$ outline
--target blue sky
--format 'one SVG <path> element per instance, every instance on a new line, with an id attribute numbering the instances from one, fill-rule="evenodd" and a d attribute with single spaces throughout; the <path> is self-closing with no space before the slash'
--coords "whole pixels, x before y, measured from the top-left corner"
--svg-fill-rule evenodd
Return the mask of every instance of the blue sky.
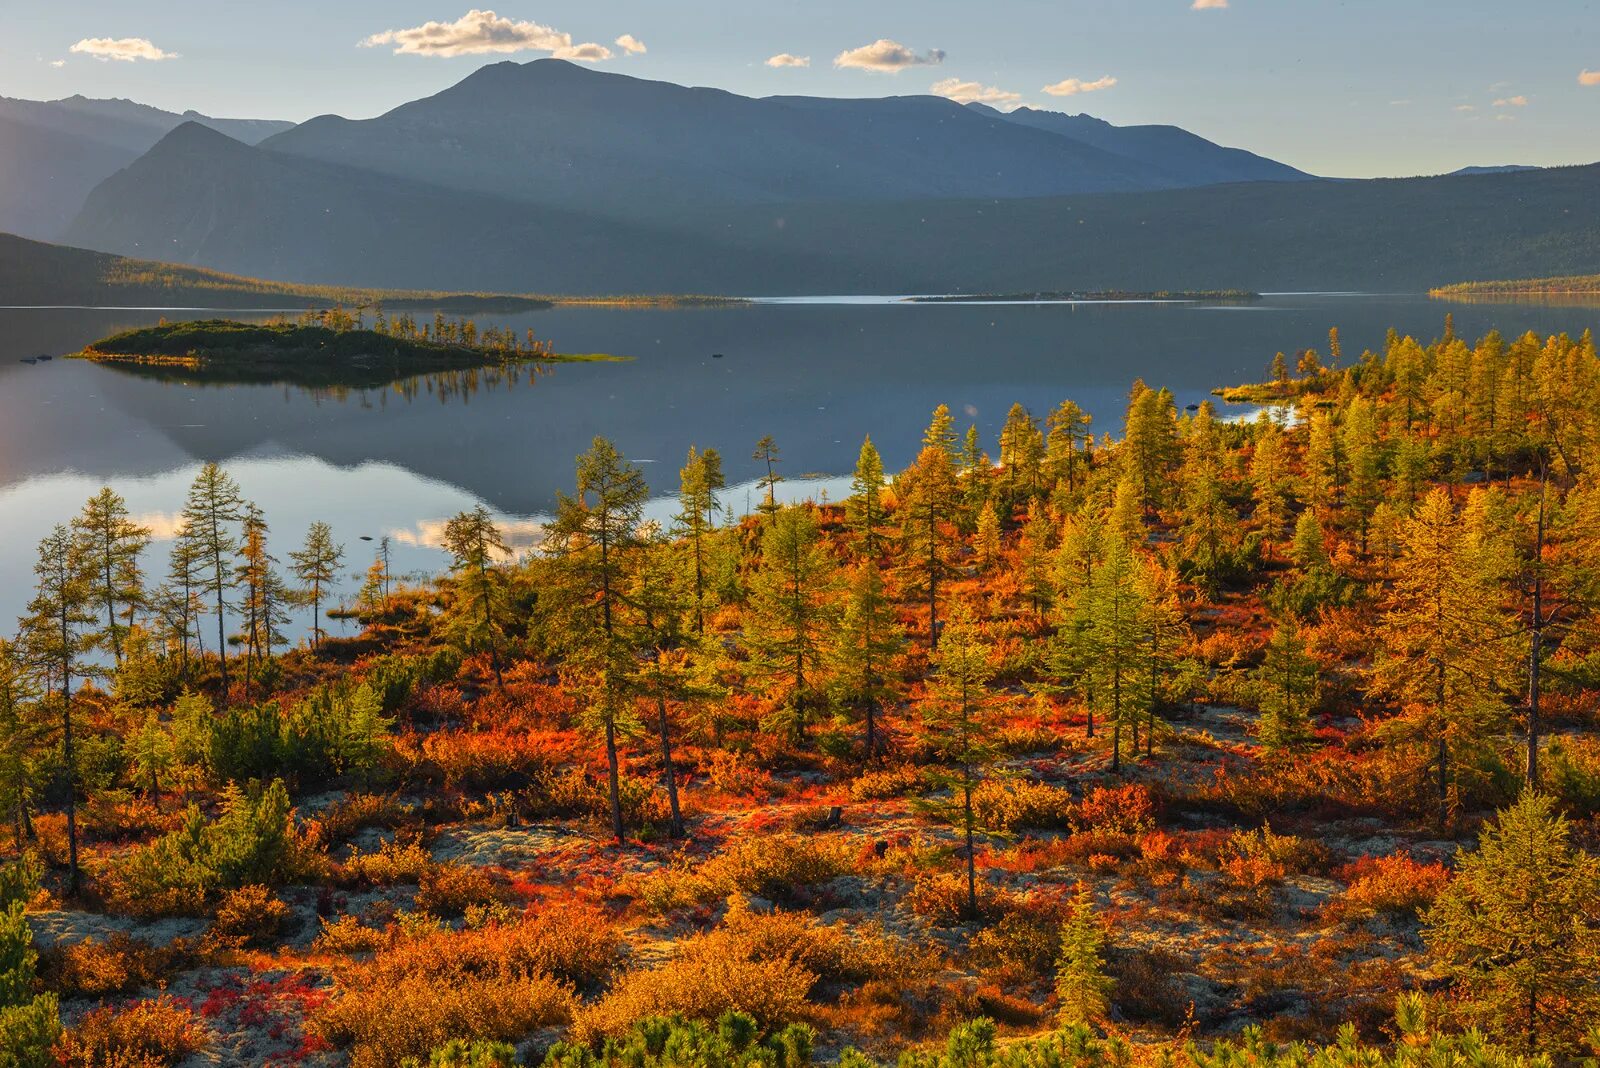
<path id="1" fill-rule="evenodd" d="M 1600 72 L 1600 29 L 1600 0 L 1225 0 L 1063 0 L 994 0 L 981 4 L 943 0 L 710 0 L 672 5 L 656 0 L 478 0 L 499 19 L 464 21 L 474 4 L 460 0 L 275 0 L 7 1 L 0 41 L 0 95 L 49 99 L 74 94 L 125 97 L 175 110 L 194 108 L 217 116 L 303 119 L 326 111 L 361 118 L 440 90 L 486 63 L 544 56 L 563 41 L 583 55 L 611 54 L 599 68 L 756 95 L 874 96 L 928 92 L 936 83 L 959 95 L 989 91 L 1002 101 L 1096 115 L 1118 123 L 1169 122 L 1322 174 L 1359 176 L 1433 173 L 1469 164 L 1556 164 L 1600 161 Z M 499 25 L 500 39 L 539 44 L 535 49 L 495 54 L 395 54 L 410 38 L 403 33 L 362 48 L 362 40 L 431 23 L 451 27 L 430 37 L 436 42 Z M 914 61 L 891 72 L 835 64 L 840 55 L 882 41 L 904 46 L 861 55 Z M 809 66 L 768 66 L 780 54 L 810 59 Z M 616 43 L 628 34 L 635 52 Z"/>

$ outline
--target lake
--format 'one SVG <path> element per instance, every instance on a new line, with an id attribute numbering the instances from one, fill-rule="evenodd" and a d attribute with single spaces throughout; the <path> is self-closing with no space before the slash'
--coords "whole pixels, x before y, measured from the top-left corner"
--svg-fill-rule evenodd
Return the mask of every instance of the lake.
<path id="1" fill-rule="evenodd" d="M 1252 304 L 909 304 L 882 298 L 823 298 L 704 308 L 561 307 L 517 315 L 476 317 L 553 340 L 557 350 L 634 356 L 631 362 L 556 365 L 548 374 L 458 392 L 436 382 L 334 395 L 281 386 L 196 386 L 162 383 L 74 360 L 22 365 L 21 357 L 66 353 L 118 329 L 157 322 L 160 310 L 0 309 L 0 619 L 5 630 L 30 596 L 35 545 L 53 523 L 67 521 L 102 484 L 112 485 L 159 538 L 168 534 L 199 463 L 221 462 L 268 515 L 275 554 L 284 560 L 314 519 L 331 522 L 353 576 L 370 562 L 376 537 L 393 539 L 396 571 L 427 574 L 443 565 L 437 539 L 446 518 L 481 501 L 504 520 L 516 545 L 530 545 L 557 492 L 572 484 L 574 455 L 605 434 L 643 468 L 656 494 L 672 494 L 688 446 L 715 447 L 724 455 L 729 504 L 741 512 L 755 499 L 753 443 L 770 432 L 783 450 L 782 474 L 818 480 L 789 486 L 790 495 L 840 495 L 864 435 L 870 432 L 892 470 L 912 460 L 933 406 L 948 403 L 962 426 L 976 421 L 991 452 L 1008 408 L 1018 400 L 1040 417 L 1065 397 L 1093 412 L 1097 431 L 1118 431 L 1126 392 L 1134 377 L 1173 389 L 1181 405 L 1205 399 L 1212 387 L 1263 378 L 1274 352 L 1327 347 L 1328 327 L 1340 327 L 1347 362 L 1382 343 L 1389 327 L 1430 340 L 1451 311 L 1461 334 L 1582 331 L 1600 318 L 1595 308 L 1446 303 L 1417 296 L 1276 293 Z M 157 540 L 146 566 L 164 572 L 168 542 Z M 167 318 L 211 317 L 193 310 L 165 312 Z M 664 499 L 653 510 L 663 518 L 673 510 Z"/>

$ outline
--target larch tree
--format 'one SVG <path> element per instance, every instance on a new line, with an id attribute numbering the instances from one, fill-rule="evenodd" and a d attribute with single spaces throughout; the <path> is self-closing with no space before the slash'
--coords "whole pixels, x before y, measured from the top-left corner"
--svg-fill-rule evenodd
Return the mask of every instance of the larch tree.
<path id="1" fill-rule="evenodd" d="M 262 510 L 252 502 L 245 507 L 238 561 L 235 572 L 241 597 L 238 607 L 243 629 L 241 635 L 246 648 L 245 678 L 247 695 L 255 672 L 272 662 L 274 646 L 286 640 L 280 628 L 290 622 L 287 608 L 291 595 L 276 567 L 277 560 L 268 549 L 269 528 Z"/>
<path id="2" fill-rule="evenodd" d="M 1022 404 L 1013 404 L 1001 431 L 999 443 L 1003 493 L 1008 506 L 1024 498 L 1036 497 L 1042 494 L 1045 453 L 1045 440 L 1037 422 Z"/>
<path id="3" fill-rule="evenodd" d="M 960 799 L 960 823 L 964 837 L 967 900 L 965 912 L 972 919 L 978 915 L 976 860 L 976 815 L 972 797 L 985 768 L 997 755 L 992 742 L 992 702 L 989 685 L 994 673 L 991 651 L 970 611 L 963 606 L 954 614 L 940 647 L 933 654 L 928 696 L 922 705 L 922 723 L 930 746 L 954 768 L 953 788 Z"/>
<path id="4" fill-rule="evenodd" d="M 1103 1021 L 1110 1009 L 1109 997 L 1115 985 L 1114 980 L 1106 974 L 1104 956 L 1105 934 L 1094 912 L 1092 892 L 1085 884 L 1079 883 L 1068 907 L 1067 916 L 1061 927 L 1060 946 L 1057 959 L 1055 988 L 1058 1000 L 1058 1019 L 1065 1025 L 1089 1026 Z"/>
<path id="5" fill-rule="evenodd" d="M 314 521 L 309 528 L 302 548 L 289 554 L 293 572 L 300 585 L 302 597 L 312 607 L 313 619 L 311 643 L 314 650 L 320 646 L 323 635 L 321 627 L 321 608 L 330 588 L 337 580 L 344 558 L 344 549 L 334 541 L 331 527 L 323 521 Z"/>
<path id="6" fill-rule="evenodd" d="M 120 665 L 123 653 L 123 640 L 136 612 L 145 606 L 145 591 L 140 557 L 150 541 L 151 531 L 133 521 L 125 500 L 107 486 L 88 501 L 72 525 L 79 540 L 95 601 L 104 615 L 102 628 L 95 638 L 99 647 L 111 653 L 115 664 Z"/>
<path id="7" fill-rule="evenodd" d="M 1002 553 L 1002 542 L 999 516 L 992 499 L 985 502 L 979 513 L 972 544 L 976 564 L 980 573 L 986 573 L 992 570 L 999 561 Z"/>
<path id="8" fill-rule="evenodd" d="M 937 649 L 940 629 L 938 610 L 941 587 L 949 573 L 955 535 L 953 524 L 956 483 L 948 453 L 937 447 L 928 446 L 923 449 L 915 464 L 901 476 L 905 494 L 899 509 L 901 550 L 901 568 L 907 590 L 927 604 L 929 645 Z"/>
<path id="9" fill-rule="evenodd" d="M 487 509 L 481 504 L 470 511 L 461 512 L 446 523 L 442 546 L 451 558 L 452 595 L 448 615 L 447 629 L 467 652 L 488 651 L 497 684 L 504 685 L 500 651 L 510 613 L 507 578 L 499 562 L 510 554 L 504 538 Z"/>
<path id="10" fill-rule="evenodd" d="M 1291 611 L 1279 614 L 1267 645 L 1262 663 L 1249 675 L 1250 691 L 1259 712 L 1255 732 L 1263 748 L 1274 754 L 1299 751 L 1312 742 L 1311 715 L 1319 700 L 1321 689 L 1320 664 L 1310 655 L 1299 619 Z"/>
<path id="11" fill-rule="evenodd" d="M 1379 652 L 1373 671 L 1373 689 L 1396 700 L 1404 713 L 1397 733 L 1430 749 L 1441 824 L 1448 823 L 1453 767 L 1506 720 L 1505 686 L 1514 669 L 1509 642 L 1517 627 L 1502 605 L 1501 593 L 1481 557 L 1473 551 L 1445 488 L 1432 491 L 1402 528 L 1401 549 L 1390 600 L 1377 632 Z"/>
<path id="12" fill-rule="evenodd" d="M 750 669 L 767 683 L 771 708 L 766 724 L 798 743 L 822 705 L 822 676 L 835 623 L 834 596 L 836 565 L 820 534 L 815 510 L 805 503 L 781 507 L 764 530 L 761 543 L 761 563 L 751 580 L 751 617 L 746 636 L 751 655 Z"/>
<path id="13" fill-rule="evenodd" d="M 1270 560 L 1272 545 L 1278 541 L 1287 522 L 1289 507 L 1289 492 L 1292 480 L 1288 466 L 1284 436 L 1274 423 L 1264 418 L 1257 424 L 1255 445 L 1250 464 L 1250 479 L 1254 509 L 1253 517 L 1266 542 L 1266 555 Z"/>
<path id="14" fill-rule="evenodd" d="M 835 681 L 841 704 L 857 713 L 863 725 L 864 763 L 874 762 L 882 749 L 882 720 L 885 707 L 897 690 L 894 662 L 906 645 L 881 573 L 873 559 L 863 559 L 849 579 L 846 601 L 831 650 Z"/>
<path id="15" fill-rule="evenodd" d="M 1171 395 L 1165 390 L 1153 390 L 1137 379 L 1130 393 L 1121 452 L 1124 458 L 1124 472 L 1132 477 L 1138 490 L 1141 505 L 1147 508 L 1157 505 L 1165 498 L 1163 479 L 1174 463 L 1180 452 L 1176 426 L 1176 415 Z"/>
<path id="16" fill-rule="evenodd" d="M 1196 584 L 1206 591 L 1214 593 L 1233 564 L 1239 540 L 1238 518 L 1226 495 L 1223 462 L 1224 452 L 1218 427 L 1209 402 L 1202 404 L 1189 426 L 1184 445 L 1184 460 L 1179 476 L 1182 510 L 1179 532 L 1179 551 Z"/>
<path id="17" fill-rule="evenodd" d="M 725 487 L 719 457 L 715 450 L 707 449 L 703 454 L 691 445 L 684 467 L 680 469 L 679 508 L 676 518 L 676 532 L 682 540 L 689 559 L 693 579 L 692 605 L 696 635 L 704 632 L 707 588 L 712 536 L 718 504 L 717 492 Z"/>
<path id="18" fill-rule="evenodd" d="M 1146 627 L 1149 611 L 1140 582 L 1141 565 L 1132 547 L 1109 530 L 1102 539 L 1101 559 L 1084 594 L 1084 624 L 1077 634 L 1082 647 L 1078 659 L 1086 667 L 1087 696 L 1112 723 L 1112 771 L 1121 771 L 1123 727 L 1141 710 L 1146 694 L 1138 684 L 1144 669 L 1149 638 Z"/>
<path id="19" fill-rule="evenodd" d="M 239 547 L 239 539 L 233 527 L 243 520 L 245 503 L 237 483 L 216 464 L 208 462 L 201 469 L 190 488 L 182 517 L 188 537 L 189 560 L 217 617 L 217 646 L 223 693 L 227 693 L 226 615 L 229 597 L 236 585 L 234 563 Z"/>
<path id="20" fill-rule="evenodd" d="M 1463 855 L 1456 873 L 1425 916 L 1424 938 L 1445 974 L 1466 995 L 1461 1004 L 1465 1014 L 1501 1038 L 1520 1045 L 1528 1055 L 1574 1056 L 1583 1044 L 1583 1033 L 1600 1014 L 1600 859 L 1571 844 L 1571 828 L 1550 797 L 1529 791 L 1484 828 L 1477 850 Z"/>
<path id="21" fill-rule="evenodd" d="M 685 696 L 692 689 L 684 648 L 690 639 L 684 628 L 693 593 L 685 590 L 672 545 L 652 521 L 641 525 L 639 550 L 632 554 L 632 586 L 629 597 L 639 619 L 638 635 L 640 650 L 634 684 L 639 693 L 655 705 L 657 738 L 662 764 L 662 782 L 669 802 L 669 836 L 679 838 L 685 834 L 685 827 L 680 804 L 669 703 Z"/>
<path id="22" fill-rule="evenodd" d="M 1042 624 L 1054 598 L 1055 592 L 1053 578 L 1055 524 L 1041 500 L 1035 498 L 1028 517 L 1021 530 L 1017 545 L 1017 561 L 1016 572 L 1021 591 L 1032 607 L 1036 622 Z"/>
<path id="23" fill-rule="evenodd" d="M 595 437 L 589 450 L 577 459 L 575 494 L 558 494 L 556 518 L 547 532 L 546 550 L 553 558 L 564 587 L 555 619 L 557 641 L 569 655 L 569 662 L 587 679 L 597 698 L 590 703 L 585 725 L 602 736 L 606 754 L 612 827 L 617 842 L 624 841 L 625 829 L 621 805 L 619 735 L 634 730 L 630 694 L 636 647 L 629 621 L 628 584 L 633 555 L 641 548 L 641 516 L 649 490 L 642 473 L 607 438 Z"/>
<path id="24" fill-rule="evenodd" d="M 15 846 L 20 854 L 25 839 L 32 840 L 35 836 L 31 814 L 36 784 L 35 767 L 38 753 L 48 735 L 46 724 L 38 716 L 38 690 L 28 673 L 21 648 L 0 637 L 0 806 L 10 815 Z"/>
<path id="25" fill-rule="evenodd" d="M 1045 461 L 1048 479 L 1053 486 L 1064 484 L 1069 493 L 1077 489 L 1080 470 L 1086 463 L 1079 446 L 1091 440 L 1092 416 L 1071 400 L 1063 400 L 1047 417 L 1047 430 L 1045 446 Z"/>
<path id="26" fill-rule="evenodd" d="M 846 503 L 846 515 L 852 530 L 855 552 L 860 557 L 876 559 L 882 551 L 886 510 L 883 500 L 885 476 L 880 454 L 869 436 L 864 439 L 860 449 L 851 484 L 852 493 Z"/>
<path id="27" fill-rule="evenodd" d="M 31 656 L 42 665 L 55 684 L 54 700 L 59 702 L 63 761 L 66 780 L 66 814 L 70 893 L 77 894 L 80 882 L 77 821 L 78 765 L 75 743 L 72 699 L 74 678 L 80 674 L 81 659 L 95 647 L 91 629 L 97 618 L 92 610 L 93 596 L 79 542 L 66 526 L 58 525 L 41 541 L 35 569 L 37 591 L 27 607 L 29 614 L 24 621 L 24 636 Z"/>
<path id="28" fill-rule="evenodd" d="M 1145 645 L 1144 670 L 1146 716 L 1145 749 L 1147 758 L 1153 755 L 1158 709 L 1170 698 L 1178 673 L 1179 653 L 1189 638 L 1189 627 L 1179 596 L 1176 578 L 1172 571 L 1157 560 L 1145 558 L 1137 561 L 1136 586 L 1137 602 L 1145 614 L 1141 623 Z M 1131 743 L 1135 752 L 1139 746 L 1136 729 Z"/>
<path id="29" fill-rule="evenodd" d="M 758 442 L 752 455 L 753 459 L 761 462 L 764 466 L 764 472 L 758 481 L 758 485 L 763 495 L 759 508 L 764 514 L 769 516 L 777 511 L 776 486 L 784 480 L 776 471 L 776 465 L 780 462 L 781 452 L 772 435 L 764 435 Z"/>

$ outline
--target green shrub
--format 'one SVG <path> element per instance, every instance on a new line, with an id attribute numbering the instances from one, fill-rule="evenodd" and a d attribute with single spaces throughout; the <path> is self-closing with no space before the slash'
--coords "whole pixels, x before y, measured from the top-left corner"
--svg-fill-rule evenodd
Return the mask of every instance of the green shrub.
<path id="1" fill-rule="evenodd" d="M 219 892 L 254 884 L 265 886 L 279 885 L 303 871 L 306 851 L 295 830 L 288 793 L 281 779 L 265 787 L 253 781 L 246 790 L 231 786 L 224 797 L 221 815 L 213 819 L 191 805 L 181 828 L 132 853 L 109 873 L 110 897 L 119 908 L 136 913 L 194 912 Z"/>
<path id="2" fill-rule="evenodd" d="M 543 1068 L 767 1068 L 806 1068 L 811 1062 L 815 1033 L 807 1024 L 792 1024 L 762 1040 L 760 1024 L 751 1015 L 731 1010 L 722 1014 L 713 1025 L 676 1016 L 653 1016 L 637 1020 L 623 1035 L 605 1039 L 597 1048 L 574 1042 L 560 1042 L 551 1048 L 542 1063 Z"/>
<path id="3" fill-rule="evenodd" d="M 60 1033 L 57 997 L 53 994 L 35 994 L 33 990 L 37 955 L 32 948 L 32 934 L 21 901 L 11 901 L 0 916 L 0 1065 L 4 1068 L 45 1068 L 55 1063 L 51 1050 Z"/>

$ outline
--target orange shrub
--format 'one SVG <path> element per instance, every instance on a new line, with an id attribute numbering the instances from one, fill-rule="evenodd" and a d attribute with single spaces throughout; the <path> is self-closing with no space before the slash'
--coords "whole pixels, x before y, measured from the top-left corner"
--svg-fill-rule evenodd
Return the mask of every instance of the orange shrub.
<path id="1" fill-rule="evenodd" d="M 1137 783 L 1114 787 L 1097 787 L 1089 792 L 1073 813 L 1072 822 L 1078 830 L 1110 831 L 1132 836 L 1141 834 L 1154 826 L 1156 809 L 1154 801 L 1147 787 Z"/>
<path id="2" fill-rule="evenodd" d="M 65 1068 L 166 1068 L 205 1048 L 210 1042 L 209 1033 L 182 1000 L 164 995 L 154 1000 L 136 1001 L 123 1006 L 103 1005 L 92 1010 L 73 1028 L 64 1033 L 56 1048 L 58 1062 Z"/>
<path id="3" fill-rule="evenodd" d="M 1403 852 L 1375 858 L 1366 856 L 1340 869 L 1335 875 L 1349 884 L 1334 904 L 1345 914 L 1367 911 L 1401 915 L 1418 913 L 1429 906 L 1449 882 L 1450 872 L 1440 863 L 1423 864 Z"/>

